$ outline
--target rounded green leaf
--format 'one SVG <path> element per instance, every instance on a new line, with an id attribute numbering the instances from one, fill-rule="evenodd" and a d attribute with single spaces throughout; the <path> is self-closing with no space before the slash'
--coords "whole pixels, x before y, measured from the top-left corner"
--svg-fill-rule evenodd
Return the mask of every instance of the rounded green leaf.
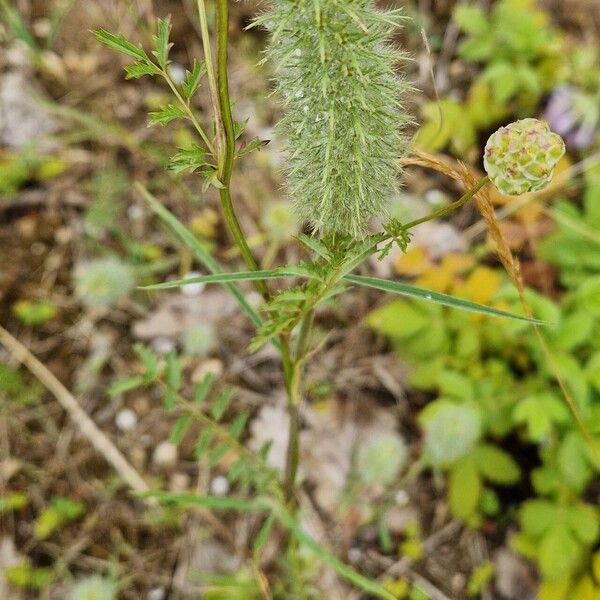
<path id="1" fill-rule="evenodd" d="M 493 483 L 504 485 L 511 485 L 519 481 L 521 475 L 521 471 L 518 465 L 510 455 L 495 446 L 489 445 L 478 446 L 475 452 L 475 457 L 479 471 L 485 479 Z"/>

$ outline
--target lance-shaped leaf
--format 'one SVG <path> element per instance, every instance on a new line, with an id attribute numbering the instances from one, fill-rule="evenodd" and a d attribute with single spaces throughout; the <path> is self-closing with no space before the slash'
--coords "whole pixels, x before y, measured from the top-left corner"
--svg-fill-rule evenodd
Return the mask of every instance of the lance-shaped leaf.
<path id="1" fill-rule="evenodd" d="M 535 319 L 531 319 L 525 316 L 480 304 L 464 299 L 414 286 L 400 282 L 370 277 L 355 275 L 346 275 L 344 279 L 351 283 L 387 292 L 409 297 L 428 301 L 449 307 L 490 316 L 502 317 L 539 324 L 543 324 L 545 322 Z"/>
<path id="2" fill-rule="evenodd" d="M 151 208 L 179 238 L 195 255 L 199 262 L 213 274 L 222 272 L 221 268 L 205 247 L 196 237 L 192 232 L 188 229 L 168 210 L 144 187 L 139 182 L 136 186 L 138 191 Z M 225 286 L 254 324 L 257 325 L 262 325 L 262 319 L 249 303 L 241 292 L 233 283 L 229 282 Z"/>
<path id="3" fill-rule="evenodd" d="M 152 290 L 170 289 L 183 287 L 191 284 L 206 283 L 231 283 L 245 281 L 256 281 L 286 278 L 296 276 L 298 272 L 288 272 L 284 269 L 277 269 L 273 270 L 251 271 L 244 272 L 222 273 L 192 277 L 184 279 L 176 280 L 142 287 L 141 289 Z"/>

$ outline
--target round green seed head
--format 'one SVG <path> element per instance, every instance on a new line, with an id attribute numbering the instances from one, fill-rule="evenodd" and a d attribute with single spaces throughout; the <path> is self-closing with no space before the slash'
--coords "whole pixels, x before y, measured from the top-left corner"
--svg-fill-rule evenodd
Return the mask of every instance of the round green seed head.
<path id="1" fill-rule="evenodd" d="M 561 136 L 551 132 L 547 123 L 533 118 L 529 118 L 517 121 L 499 129 L 489 139 L 486 145 L 484 155 L 484 167 L 493 184 L 505 195 L 517 195 L 540 190 L 546 187 L 552 179 L 556 165 L 565 153 L 565 146 Z"/>

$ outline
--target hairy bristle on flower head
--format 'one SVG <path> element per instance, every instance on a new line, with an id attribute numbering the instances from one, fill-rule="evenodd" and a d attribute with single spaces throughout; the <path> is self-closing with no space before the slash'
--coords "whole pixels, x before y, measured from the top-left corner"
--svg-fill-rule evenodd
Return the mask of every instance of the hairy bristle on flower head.
<path id="1" fill-rule="evenodd" d="M 266 55 L 276 72 L 276 89 L 285 111 L 277 130 L 287 141 L 288 158 L 287 171 L 288 187 L 299 216 L 310 224 L 315 233 L 362 236 L 373 216 L 385 217 L 389 200 L 398 187 L 399 161 L 408 147 L 401 130 L 410 119 L 403 109 L 401 101 L 409 86 L 396 73 L 396 66 L 407 57 L 390 43 L 403 18 L 399 11 L 378 11 L 371 0 L 275 0 L 257 22 L 272 34 Z"/>

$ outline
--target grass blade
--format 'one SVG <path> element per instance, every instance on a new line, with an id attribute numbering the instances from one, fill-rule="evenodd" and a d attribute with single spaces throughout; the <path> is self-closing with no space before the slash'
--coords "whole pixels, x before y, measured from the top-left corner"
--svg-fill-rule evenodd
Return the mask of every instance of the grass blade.
<path id="1" fill-rule="evenodd" d="M 190 494 L 181 494 L 162 491 L 156 491 L 134 495 L 145 498 L 152 498 L 165 503 L 170 503 L 180 505 L 191 505 L 200 506 L 211 509 L 219 510 L 254 511 L 267 510 L 268 506 L 263 502 L 256 500 L 251 500 L 240 498 L 212 496 L 201 496 Z"/>
<path id="2" fill-rule="evenodd" d="M 374 581 L 365 577 L 347 565 L 331 554 L 309 535 L 303 531 L 294 518 L 284 510 L 275 512 L 276 517 L 285 528 L 289 530 L 294 537 L 317 557 L 340 575 L 359 588 L 376 597 L 386 600 L 394 600 L 395 597 Z"/>
<path id="3" fill-rule="evenodd" d="M 155 213 L 160 217 L 188 248 L 192 250 L 200 262 L 208 270 L 214 274 L 222 273 L 222 269 L 200 241 L 168 210 L 140 183 L 136 183 L 136 188 Z M 248 302 L 240 290 L 232 283 L 226 283 L 225 286 L 238 303 L 242 309 L 256 326 L 262 325 L 262 319 L 254 309 Z"/>
<path id="4" fill-rule="evenodd" d="M 293 275 L 280 270 L 266 270 L 262 271 L 250 271 L 244 272 L 222 273 L 194 277 L 172 281 L 141 287 L 141 289 L 150 290 L 157 290 L 177 288 L 196 283 L 231 283 L 243 281 L 254 281 L 285 278 Z"/>
<path id="5" fill-rule="evenodd" d="M 377 278 L 354 275 L 347 275 L 344 279 L 351 283 L 387 292 L 432 302 L 442 305 L 458 309 L 490 316 L 501 317 L 513 319 L 538 324 L 543 324 L 544 322 L 521 315 L 472 302 L 464 299 L 410 285 L 397 281 L 386 280 Z"/>

